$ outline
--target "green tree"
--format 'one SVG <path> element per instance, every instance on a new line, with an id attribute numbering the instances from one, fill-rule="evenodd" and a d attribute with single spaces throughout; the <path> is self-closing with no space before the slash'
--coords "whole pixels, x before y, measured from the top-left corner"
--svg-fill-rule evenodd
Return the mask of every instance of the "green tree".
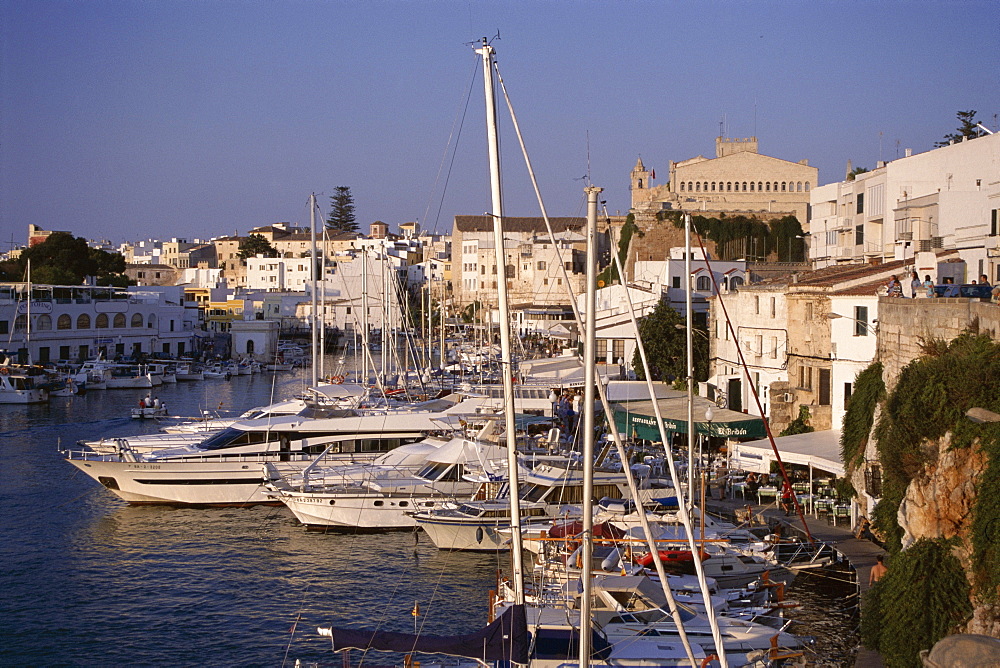
<path id="1" fill-rule="evenodd" d="M 245 260 L 248 258 L 261 254 L 267 257 L 277 257 L 277 251 L 273 248 L 268 240 L 262 234 L 250 234 L 240 242 L 239 250 L 237 254 L 239 258 Z"/>
<path id="2" fill-rule="evenodd" d="M 864 167 L 853 167 L 847 175 L 846 180 L 851 181 L 855 180 L 856 176 L 870 171 Z"/>
<path id="3" fill-rule="evenodd" d="M 350 187 L 340 186 L 335 188 L 335 193 L 331 198 L 331 208 L 326 223 L 327 230 L 354 232 L 360 231 L 356 220 L 354 202 Z"/>
<path id="4" fill-rule="evenodd" d="M 665 381 L 687 377 L 686 366 L 686 335 L 684 318 L 665 301 L 661 301 L 651 313 L 643 318 L 639 324 L 639 333 L 650 367 L 650 374 L 653 380 Z M 708 342 L 707 335 L 703 330 L 695 329 L 692 337 L 693 347 L 694 374 L 696 380 L 706 380 L 708 373 Z M 633 359 L 633 369 L 639 379 L 645 379 L 640 357 L 637 349 Z"/>
<path id="5" fill-rule="evenodd" d="M 24 280 L 27 265 L 30 260 L 32 272 L 31 278 L 32 282 L 62 285 L 79 285 L 88 277 L 94 277 L 98 285 L 126 286 L 133 283 L 124 275 L 125 259 L 119 254 L 89 247 L 86 239 L 64 232 L 54 232 L 43 242 L 27 249 L 15 261 L 5 263 L 3 270 L 4 280 Z"/>
<path id="6" fill-rule="evenodd" d="M 978 112 L 975 110 L 969 110 L 965 111 L 958 111 L 956 115 L 959 122 L 959 126 L 955 132 L 947 134 L 939 141 L 935 144 L 935 148 L 949 145 L 953 141 L 957 142 L 962 141 L 965 137 L 972 138 L 979 136 L 979 131 L 975 117 Z"/>

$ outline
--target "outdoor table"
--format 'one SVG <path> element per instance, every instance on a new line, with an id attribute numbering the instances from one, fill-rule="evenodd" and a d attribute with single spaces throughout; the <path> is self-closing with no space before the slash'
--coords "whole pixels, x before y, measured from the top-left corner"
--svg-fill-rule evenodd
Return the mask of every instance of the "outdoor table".
<path id="1" fill-rule="evenodd" d="M 759 503 L 763 503 L 762 499 L 765 497 L 773 497 L 777 505 L 778 497 L 778 488 L 771 486 L 766 486 L 758 488 L 758 499 Z"/>

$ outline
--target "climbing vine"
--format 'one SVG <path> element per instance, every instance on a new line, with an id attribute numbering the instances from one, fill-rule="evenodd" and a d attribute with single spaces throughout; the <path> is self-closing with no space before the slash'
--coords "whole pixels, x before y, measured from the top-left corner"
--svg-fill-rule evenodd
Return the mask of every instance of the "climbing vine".
<path id="1" fill-rule="evenodd" d="M 807 423 L 811 415 L 806 405 L 800 405 L 799 409 L 799 413 L 796 419 L 792 420 L 786 428 L 780 432 L 779 436 L 784 436 L 814 432 L 814 428 Z"/>
<path id="2" fill-rule="evenodd" d="M 953 541 L 923 539 L 888 561 L 888 572 L 868 593 L 865 600 L 861 629 L 862 640 L 866 646 L 879 652 L 889 668 L 916 668 L 920 666 L 919 651 L 931 648 L 933 644 L 970 618 L 972 609 L 969 597 L 969 584 L 959 560 L 952 553 Z"/>
<path id="3" fill-rule="evenodd" d="M 841 436 L 841 452 L 843 460 L 849 468 L 857 468 L 863 464 L 865 450 L 874 421 L 874 415 L 877 404 L 885 398 L 885 385 L 882 377 L 883 369 L 881 362 L 875 362 L 858 374 L 855 381 L 853 392 L 847 404 Z"/>

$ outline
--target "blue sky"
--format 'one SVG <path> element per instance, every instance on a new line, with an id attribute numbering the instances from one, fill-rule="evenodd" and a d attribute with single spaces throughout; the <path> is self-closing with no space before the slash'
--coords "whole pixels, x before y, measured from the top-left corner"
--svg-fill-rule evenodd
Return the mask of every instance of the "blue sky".
<path id="1" fill-rule="evenodd" d="M 24 240 L 28 223 L 117 242 L 148 237 L 211 237 L 281 221 L 308 223 L 308 195 L 316 191 L 325 210 L 335 186 L 351 186 L 360 223 L 420 221 L 424 228 L 450 231 L 452 216 L 490 210 L 483 118 L 482 82 L 470 42 L 500 34 L 494 45 L 550 215 L 584 215 L 583 176 L 602 186 L 611 212 L 629 208 L 628 177 L 638 155 L 664 182 L 668 161 L 712 154 L 721 119 L 732 137 L 758 136 L 762 153 L 819 167 L 821 184 L 842 179 L 846 162 L 871 168 L 910 149 L 924 151 L 957 126 L 955 111 L 976 108 L 982 123 L 995 130 L 1000 109 L 1000 49 L 997 45 L 998 12 L 995 1 L 909 2 L 395 1 L 124 1 L 1 0 L 0 5 L 0 248 Z M 507 214 L 536 216 L 539 211 L 508 121 L 502 131 Z M 464 115 L 454 162 L 444 156 Z"/>

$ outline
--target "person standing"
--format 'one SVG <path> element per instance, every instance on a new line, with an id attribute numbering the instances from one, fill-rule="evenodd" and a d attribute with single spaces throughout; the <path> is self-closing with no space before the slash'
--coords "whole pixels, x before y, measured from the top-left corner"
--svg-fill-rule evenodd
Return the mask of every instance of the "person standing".
<path id="1" fill-rule="evenodd" d="M 917 298 L 922 295 L 923 291 L 923 285 L 916 271 L 913 271 L 911 275 L 911 298 Z"/>
<path id="2" fill-rule="evenodd" d="M 935 297 L 935 293 L 934 284 L 931 279 L 930 275 L 925 275 L 925 279 L 923 285 L 925 291 L 925 295 L 927 298 L 931 298 Z"/>
<path id="3" fill-rule="evenodd" d="M 884 555 L 878 555 L 876 564 L 872 568 L 870 572 L 869 582 L 869 586 L 871 586 L 885 576 L 888 570 L 884 563 Z"/>

